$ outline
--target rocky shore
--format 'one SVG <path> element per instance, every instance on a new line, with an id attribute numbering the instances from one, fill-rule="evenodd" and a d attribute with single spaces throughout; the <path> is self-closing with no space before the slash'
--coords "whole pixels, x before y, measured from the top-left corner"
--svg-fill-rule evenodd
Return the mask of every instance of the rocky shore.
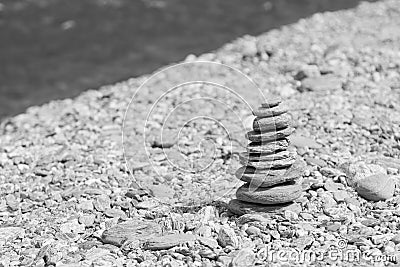
<path id="1" fill-rule="evenodd" d="M 211 53 L 199 56 L 189 55 L 185 62 L 200 60 L 215 61 L 237 68 L 253 79 L 266 94 L 286 99 L 295 132 L 290 137 L 290 141 L 306 164 L 300 198 L 268 213 L 265 207 L 260 207 L 260 213 L 248 214 L 242 205 L 236 215 L 227 208 L 235 193 L 227 193 L 229 188 L 238 189 L 235 173 L 240 166 L 239 148 L 227 149 L 228 140 L 218 127 L 195 124 L 183 128 L 185 140 L 161 139 L 150 142 L 151 167 L 145 154 L 141 155 L 130 149 L 137 158 L 128 164 L 135 171 L 132 178 L 125 163 L 121 132 L 126 109 L 134 92 L 149 76 L 139 77 L 114 85 L 88 91 L 77 98 L 51 102 L 40 107 L 31 107 L 24 113 L 2 122 L 0 128 L 0 266 L 282 266 L 323 266 L 327 265 L 354 266 L 400 264 L 400 197 L 398 188 L 400 163 L 400 1 L 390 0 L 364 4 L 352 10 L 320 14 L 256 37 L 245 36 Z M 201 153 L 193 148 L 196 134 L 214 141 L 213 168 L 197 173 L 185 172 L 168 164 L 168 158 L 161 151 L 171 151 L 182 142 L 189 159 L 199 157 Z M 199 110 L 211 110 L 214 115 L 231 124 L 237 123 L 226 110 L 196 102 L 180 115 Z M 132 118 L 138 121 L 149 121 L 152 128 L 162 128 L 159 118 L 169 113 L 170 102 L 164 102 L 151 118 L 139 112 Z M 168 88 L 186 74 L 161 77 L 155 84 Z M 135 109 L 140 112 L 153 98 L 158 86 L 141 98 Z M 128 145 L 134 146 L 141 134 L 140 129 L 133 128 Z M 193 97 L 187 91 L 169 95 L 168 101 Z M 151 193 L 137 185 L 145 181 Z M 245 131 L 233 132 L 243 139 Z M 188 163 L 174 156 L 177 162 Z M 213 74 L 204 69 L 206 77 Z"/>

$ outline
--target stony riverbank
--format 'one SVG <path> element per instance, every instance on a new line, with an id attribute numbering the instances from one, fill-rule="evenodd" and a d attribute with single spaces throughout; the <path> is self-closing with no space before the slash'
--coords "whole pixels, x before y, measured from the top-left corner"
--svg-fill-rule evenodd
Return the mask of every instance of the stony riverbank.
<path id="1" fill-rule="evenodd" d="M 393 0 L 364 4 L 352 10 L 320 14 L 256 37 L 246 36 L 214 52 L 197 57 L 188 55 L 187 61 L 206 60 L 223 63 L 247 73 L 268 95 L 279 96 L 287 100 L 296 131 L 292 141 L 298 153 L 308 164 L 303 180 L 303 196 L 279 212 L 237 216 L 230 213 L 226 205 L 233 196 L 228 189 L 236 186 L 234 173 L 240 164 L 235 149 L 229 149 L 222 130 L 205 122 L 184 127 L 186 139 L 161 144 L 156 140 L 151 143 L 152 166 L 148 166 L 146 155 L 140 155 L 128 165 L 135 168 L 134 177 L 139 182 L 146 182 L 155 198 L 139 187 L 126 169 L 121 140 L 121 128 L 126 108 L 134 92 L 147 77 L 142 77 L 82 94 L 78 98 L 52 102 L 40 107 L 32 107 L 25 113 L 4 121 L 1 125 L 0 150 L 0 266 L 169 266 L 263 266 L 274 260 L 266 252 L 277 255 L 278 251 L 317 252 L 314 265 L 338 264 L 351 266 L 372 261 L 377 265 L 400 262 L 400 236 L 398 232 L 400 220 L 400 196 L 397 187 L 393 196 L 377 192 L 381 201 L 370 201 L 358 195 L 354 185 L 370 174 L 381 173 L 384 188 L 394 188 L 398 181 L 400 168 L 400 2 Z M 190 159 L 202 154 L 190 146 L 197 143 L 196 134 L 199 140 L 212 140 L 214 145 L 213 165 L 220 167 L 193 174 L 169 165 L 165 156 L 160 153 L 162 146 L 168 152 L 182 142 Z M 161 128 L 158 118 L 169 113 L 169 102 L 194 97 L 185 92 L 170 95 L 150 121 L 155 129 Z M 184 113 L 210 109 L 213 114 L 234 124 L 227 111 L 201 102 L 191 105 Z M 168 88 L 182 77 L 162 76 L 155 83 L 154 91 L 164 86 Z M 139 99 L 138 111 L 155 99 L 151 93 Z M 128 146 L 140 141 L 140 129 L 134 128 Z M 340 256 L 345 249 L 362 256 L 360 260 Z M 134 115 L 134 120 L 145 121 L 147 115 L 139 112 Z M 311 265 L 294 258 L 292 264 Z M 232 82 L 221 76 L 220 80 L 228 85 Z M 229 174 L 223 179 L 219 179 L 222 173 Z"/>

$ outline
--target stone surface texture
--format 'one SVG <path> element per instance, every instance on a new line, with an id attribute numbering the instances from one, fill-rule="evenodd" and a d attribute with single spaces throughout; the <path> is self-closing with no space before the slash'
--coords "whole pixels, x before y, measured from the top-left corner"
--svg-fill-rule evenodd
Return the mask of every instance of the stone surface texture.
<path id="1" fill-rule="evenodd" d="M 190 102 L 172 123 L 186 122 L 184 115 L 208 111 L 225 125 L 231 127 L 230 138 L 212 122 L 194 123 L 182 128 L 184 138 L 148 139 L 148 155 L 134 150 L 143 133 L 141 122 L 148 120 L 151 132 L 161 128 L 163 120 L 179 100 L 199 98 L 208 88 L 192 86 L 203 90 L 177 90 L 154 109 L 154 116 L 147 117 L 145 109 L 155 101 L 154 96 L 165 88 L 174 88 L 188 73 L 158 77 L 148 94 L 140 96 L 133 112 L 126 115 L 133 123 L 126 145 L 131 154 L 124 155 L 121 134 L 126 108 L 134 93 L 150 75 L 132 79 L 86 92 L 76 98 L 53 101 L 42 106 L 30 108 L 24 113 L 0 122 L 0 266 L 242 266 L 248 263 L 252 266 L 387 266 L 400 264 L 399 210 L 400 200 L 399 189 L 391 184 L 368 182 L 372 174 L 389 175 L 398 185 L 400 169 L 400 0 L 385 0 L 372 3 L 363 3 L 353 9 L 314 15 L 287 26 L 256 36 L 245 36 L 213 52 L 198 56 L 190 55 L 184 61 L 215 61 L 237 68 L 251 78 L 265 95 L 284 98 L 296 132 L 290 136 L 299 156 L 306 161 L 302 184 L 302 195 L 292 203 L 267 205 L 245 202 L 234 199 L 235 190 L 244 183 L 235 177 L 235 171 L 240 168 L 238 153 L 245 150 L 246 144 L 241 146 L 245 131 L 238 126 L 238 117 L 252 118 L 251 112 L 230 98 L 226 101 L 212 89 L 209 98 L 222 99 L 233 108 L 224 110 L 223 105 Z M 317 262 L 267 262 L 260 258 L 265 245 L 277 251 L 292 249 L 326 252 L 340 242 L 346 241 L 347 248 L 356 249 L 366 255 L 356 262 L 350 262 L 338 257 L 333 262 L 326 258 Z M 218 76 L 208 69 L 200 69 L 196 74 L 215 78 L 215 82 L 229 87 L 234 84 L 244 88 L 249 99 L 261 102 L 259 98 L 252 98 L 253 91 L 227 73 Z M 273 144 L 249 144 L 247 151 L 269 154 L 288 149 L 289 141 L 283 139 Z M 369 190 L 373 184 L 391 194 L 372 202 L 358 194 L 356 184 Z M 200 172 L 187 172 L 168 164 L 168 160 L 183 166 L 201 163 L 199 167 L 208 166 L 210 157 L 212 165 Z M 206 151 L 210 139 L 213 156 L 201 158 L 201 152 Z M 170 152 L 180 147 L 186 158 Z M 126 168 L 125 155 L 131 164 L 132 176 Z M 154 251 L 145 247 L 147 240 L 152 240 Z M 144 181 L 151 190 L 145 190 L 138 185 Z M 269 173 L 275 177 L 282 174 L 282 170 Z M 371 262 L 372 255 L 381 262 Z M 165 237 L 158 243 L 156 237 Z M 284 176 L 297 176 L 295 172 Z"/>

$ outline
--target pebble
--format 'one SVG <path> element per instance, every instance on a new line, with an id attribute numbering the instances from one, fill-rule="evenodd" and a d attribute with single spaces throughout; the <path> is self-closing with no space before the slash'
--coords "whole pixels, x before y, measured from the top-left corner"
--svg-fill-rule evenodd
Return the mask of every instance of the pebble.
<path id="1" fill-rule="evenodd" d="M 98 195 L 95 200 L 93 204 L 95 209 L 100 212 L 104 212 L 106 210 L 110 208 L 111 202 L 110 198 L 106 195 L 102 194 L 103 195 Z"/>
<path id="2" fill-rule="evenodd" d="M 237 219 L 237 223 L 238 225 L 245 224 L 249 222 L 255 222 L 268 223 L 268 219 L 260 214 L 254 214 L 248 213 L 250 214 L 245 214 L 241 216 Z"/>
<path id="3" fill-rule="evenodd" d="M 121 209 L 111 208 L 113 209 L 108 209 L 104 211 L 104 213 L 107 217 L 112 218 L 116 218 L 127 219 L 127 216 L 124 211 L 120 210 Z"/>
<path id="4" fill-rule="evenodd" d="M 398 244 L 400 244 L 400 234 L 397 234 L 393 236 L 391 240 L 393 242 L 397 245 Z"/>
<path id="5" fill-rule="evenodd" d="M 201 237 L 198 238 L 199 242 L 199 243 L 212 249 L 215 249 L 219 247 L 219 245 L 217 241 L 213 238 Z"/>
<path id="6" fill-rule="evenodd" d="M 79 204 L 78 207 L 79 209 L 88 211 L 92 211 L 94 206 L 93 207 L 93 202 L 92 200 L 88 200 L 82 199 Z"/>
<path id="7" fill-rule="evenodd" d="M 386 170 L 382 167 L 378 165 L 374 164 L 368 164 L 362 161 L 359 161 L 354 163 L 346 162 L 344 163 L 340 166 L 342 170 L 346 173 L 348 186 L 349 185 L 355 187 L 359 181 L 369 176 L 376 174 L 386 174 Z"/>
<path id="8" fill-rule="evenodd" d="M 304 91 L 321 91 L 334 90 L 338 90 L 342 89 L 342 81 L 340 78 L 333 75 L 321 75 L 323 76 L 306 78 L 305 79 L 301 81 L 301 90 Z"/>
<path id="9" fill-rule="evenodd" d="M 210 226 L 206 225 L 201 225 L 197 230 L 196 228 L 195 233 L 200 236 L 205 237 L 211 237 L 212 233 L 212 230 Z"/>
<path id="10" fill-rule="evenodd" d="M 292 242 L 292 246 L 297 248 L 298 249 L 302 251 L 308 247 L 314 242 L 314 238 L 311 236 L 304 236 L 293 240 Z"/>
<path id="11" fill-rule="evenodd" d="M 330 192 L 342 191 L 345 188 L 343 184 L 331 182 L 329 181 L 324 184 L 325 191 L 326 190 Z"/>
<path id="12" fill-rule="evenodd" d="M 341 226 L 341 224 L 337 223 L 333 223 L 328 225 L 327 225 L 326 229 L 329 231 L 334 232 L 338 232 Z"/>
<path id="13" fill-rule="evenodd" d="M 385 174 L 375 174 L 362 179 L 357 183 L 356 188 L 357 193 L 361 196 L 368 200 L 376 201 L 385 200 L 389 199 L 389 198 L 393 197 L 394 192 L 396 184 L 394 179 L 389 176 Z"/>
<path id="14" fill-rule="evenodd" d="M 305 161 L 310 165 L 314 166 L 325 167 L 327 166 L 327 163 L 323 160 L 310 157 L 305 157 Z"/>
<path id="15" fill-rule="evenodd" d="M 291 144 L 295 146 L 296 147 L 301 148 L 305 147 L 313 149 L 318 149 L 322 147 L 322 145 L 318 143 L 313 139 L 309 137 L 306 137 L 295 134 L 289 137 Z"/>
<path id="16" fill-rule="evenodd" d="M 80 224 L 78 220 L 79 219 L 72 219 L 60 225 L 60 232 L 65 233 L 84 233 L 85 229 L 84 225 Z"/>
<path id="17" fill-rule="evenodd" d="M 158 206 L 159 206 L 159 202 L 153 199 L 149 199 L 151 200 L 146 200 L 135 204 L 135 207 L 139 209 L 145 209 L 147 210 L 152 209 Z"/>
<path id="18" fill-rule="evenodd" d="M 374 245 L 379 245 L 385 243 L 386 243 L 394 237 L 394 234 L 388 233 L 390 234 L 385 234 L 373 235 L 371 236 L 371 240 Z"/>
<path id="19" fill-rule="evenodd" d="M 350 197 L 349 196 L 347 192 L 343 190 L 337 190 L 339 191 L 335 191 L 331 192 L 333 193 L 333 198 L 338 202 L 344 202 L 346 198 Z"/>
<path id="20" fill-rule="evenodd" d="M 246 229 L 246 233 L 249 235 L 253 235 L 257 236 L 261 234 L 261 230 L 257 227 L 253 226 L 250 226 Z"/>
<path id="21" fill-rule="evenodd" d="M 256 56 L 257 52 L 258 52 L 257 47 L 255 41 L 249 40 L 242 40 L 240 46 L 241 47 L 241 51 L 240 51 L 244 57 L 252 57 Z"/>
<path id="22" fill-rule="evenodd" d="M 234 230 L 228 226 L 226 225 L 222 225 L 219 231 L 217 240 L 221 247 L 231 246 L 236 248 L 239 244 L 239 241 L 237 236 Z"/>
<path id="23" fill-rule="evenodd" d="M 95 215 L 93 214 L 86 214 L 88 215 L 83 215 L 79 217 L 79 223 L 80 223 L 88 227 L 89 226 L 93 226 L 93 225 L 95 221 Z"/>
<path id="24" fill-rule="evenodd" d="M 231 267 L 253 267 L 256 260 L 256 255 L 252 250 L 251 248 L 242 248 L 242 249 L 238 251 L 235 257 L 234 256 L 230 264 Z"/>
<path id="25" fill-rule="evenodd" d="M 350 204 L 355 206 L 360 207 L 360 203 L 357 199 L 352 197 L 347 197 L 349 198 L 345 198 L 344 202 L 345 200 L 346 204 Z"/>
<path id="26" fill-rule="evenodd" d="M 301 212 L 300 215 L 304 220 L 309 221 L 314 220 L 314 216 L 312 214 L 305 212 Z"/>

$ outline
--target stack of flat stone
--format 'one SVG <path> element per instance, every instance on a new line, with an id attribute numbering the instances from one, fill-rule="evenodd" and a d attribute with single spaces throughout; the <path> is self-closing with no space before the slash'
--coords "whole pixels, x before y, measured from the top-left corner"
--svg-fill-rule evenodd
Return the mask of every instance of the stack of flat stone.
<path id="1" fill-rule="evenodd" d="M 298 158 L 296 150 L 290 146 L 289 137 L 295 129 L 291 127 L 291 119 L 287 112 L 287 108 L 282 104 L 280 99 L 276 99 L 264 104 L 259 108 L 253 112 L 256 117 L 253 123 L 253 131 L 248 132 L 246 137 L 250 142 L 247 147 L 247 152 L 244 152 L 239 155 L 240 162 L 243 166 L 237 170 L 236 177 L 245 182 L 236 192 L 237 199 L 231 200 L 229 207 L 232 212 L 239 214 L 270 211 L 278 209 L 288 205 L 300 196 L 302 192 L 302 188 L 300 179 L 304 171 L 306 165 L 304 161 Z"/>

